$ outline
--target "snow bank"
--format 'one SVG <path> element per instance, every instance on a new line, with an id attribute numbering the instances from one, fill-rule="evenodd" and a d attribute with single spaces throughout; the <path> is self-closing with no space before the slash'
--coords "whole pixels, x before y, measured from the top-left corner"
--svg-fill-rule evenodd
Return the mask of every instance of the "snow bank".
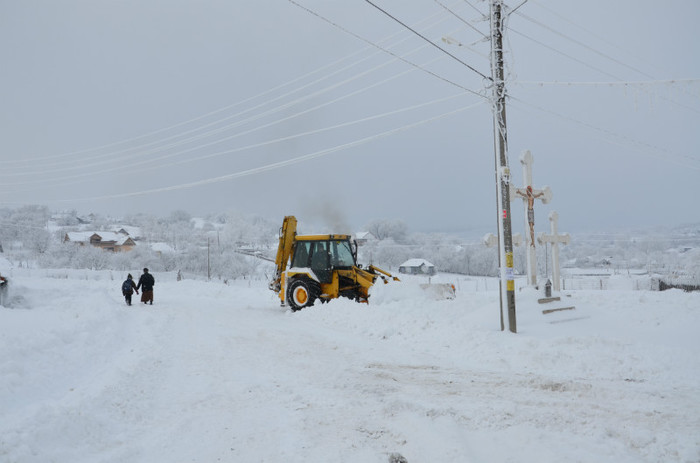
<path id="1" fill-rule="evenodd" d="M 176 282 L 173 275 L 156 275 L 155 305 L 126 307 L 119 292 L 120 275 L 38 271 L 13 277 L 19 304 L 0 310 L 0 462 L 285 461 L 388 462 L 391 455 L 402 454 L 408 462 L 520 461 L 527 462 L 593 461 L 600 462 L 697 462 L 700 456 L 700 361 L 696 355 L 700 342 L 694 330 L 700 320 L 700 294 L 675 291 L 578 291 L 561 294 L 562 301 L 539 305 L 537 292 L 525 289 L 516 295 L 519 334 L 500 332 L 497 288 L 487 291 L 458 290 L 456 299 L 436 301 L 410 284 L 374 286 L 369 305 L 339 299 L 294 313 L 282 307 L 264 281 L 239 280 L 229 284 L 187 280 Z M 542 309 L 568 306 L 576 308 L 543 315 Z"/>

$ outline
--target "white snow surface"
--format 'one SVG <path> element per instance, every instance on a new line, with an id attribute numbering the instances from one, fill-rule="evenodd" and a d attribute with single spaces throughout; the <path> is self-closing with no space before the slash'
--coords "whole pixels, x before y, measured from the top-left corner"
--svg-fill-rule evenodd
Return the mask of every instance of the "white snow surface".
<path id="1" fill-rule="evenodd" d="M 674 290 L 663 292 L 623 290 L 564 292 L 561 301 L 539 305 L 540 292 L 528 289 L 516 293 L 518 334 L 500 331 L 497 284 L 477 292 L 460 278 L 456 300 L 431 301 L 408 280 L 375 287 L 368 305 L 341 299 L 293 313 L 283 307 L 261 279 L 231 282 L 177 281 L 174 274 L 156 274 L 155 305 L 126 306 L 119 291 L 123 276 L 111 272 L 15 270 L 11 278 L 11 304 L 0 308 L 0 461 L 6 463 L 45 462 L 388 462 L 402 455 L 407 462 L 689 462 L 700 462 L 700 294 Z M 544 315 L 541 310 L 569 306 L 576 308 Z"/>

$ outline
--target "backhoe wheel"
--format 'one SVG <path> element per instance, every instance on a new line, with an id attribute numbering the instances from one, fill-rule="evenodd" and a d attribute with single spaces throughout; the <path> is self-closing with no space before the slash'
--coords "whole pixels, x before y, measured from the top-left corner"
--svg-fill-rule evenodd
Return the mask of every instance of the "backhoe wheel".
<path id="1" fill-rule="evenodd" d="M 319 285 L 307 279 L 295 279 L 289 286 L 287 297 L 291 311 L 297 311 L 306 307 L 312 306 L 320 293 Z"/>

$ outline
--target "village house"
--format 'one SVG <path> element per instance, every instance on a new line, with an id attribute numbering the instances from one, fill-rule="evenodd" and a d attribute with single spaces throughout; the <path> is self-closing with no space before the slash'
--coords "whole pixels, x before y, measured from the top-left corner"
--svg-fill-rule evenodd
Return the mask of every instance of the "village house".
<path id="1" fill-rule="evenodd" d="M 417 275 L 426 275 L 431 276 L 437 273 L 434 265 L 426 260 L 424 259 L 412 258 L 414 259 L 410 259 L 399 266 L 399 272 L 404 274 Z"/>
<path id="2" fill-rule="evenodd" d="M 134 240 L 129 236 L 121 233 L 109 232 L 67 232 L 64 238 L 64 242 L 69 242 L 76 243 L 82 246 L 87 244 L 109 251 L 115 252 L 130 251 L 136 244 Z"/>
<path id="3" fill-rule="evenodd" d="M 361 246 L 367 244 L 368 242 L 372 242 L 376 241 L 376 237 L 370 232 L 366 231 L 362 231 L 360 232 L 356 232 L 355 235 L 355 240 L 359 246 Z"/>

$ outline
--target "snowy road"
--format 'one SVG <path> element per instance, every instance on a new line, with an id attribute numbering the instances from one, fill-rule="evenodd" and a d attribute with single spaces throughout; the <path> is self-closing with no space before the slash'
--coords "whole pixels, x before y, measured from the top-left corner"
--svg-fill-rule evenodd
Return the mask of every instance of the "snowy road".
<path id="1" fill-rule="evenodd" d="M 18 277 L 13 280 L 13 309 L 0 309 L 0 461 L 14 463 L 37 462 L 387 462 L 391 453 L 400 453 L 410 462 L 462 462 L 469 461 L 700 462 L 700 343 L 694 329 L 700 321 L 700 295 L 680 292 L 605 291 L 573 293 L 567 302 L 577 309 L 544 316 L 533 292 L 518 294 L 519 335 L 498 331 L 497 292 L 458 293 L 457 300 L 435 302 L 402 287 L 377 289 L 370 306 L 340 300 L 293 314 L 284 310 L 262 281 L 240 281 L 231 286 L 162 277 L 155 287 L 155 306 L 125 306 L 119 292 L 119 280 L 71 275 L 66 278 Z"/>

